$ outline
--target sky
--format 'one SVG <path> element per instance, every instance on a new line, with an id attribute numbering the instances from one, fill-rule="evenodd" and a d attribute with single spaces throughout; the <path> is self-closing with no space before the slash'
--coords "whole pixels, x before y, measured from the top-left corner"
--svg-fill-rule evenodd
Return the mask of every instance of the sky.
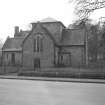
<path id="1" fill-rule="evenodd" d="M 14 33 L 14 28 L 15 26 L 19 26 L 21 29 L 25 30 L 29 28 L 30 27 L 30 23 L 42 20 L 43 19 L 49 17 L 51 17 L 59 21 L 63 22 L 64 25 L 67 26 L 74 20 L 75 20 L 75 16 L 73 14 L 74 9 L 74 5 L 69 3 L 69 0 L 0 0 L 0 40 L 1 38 L 4 42 L 7 37 L 8 36 L 13 37 Z M 105 16 L 105 9 L 101 9 L 96 11 L 91 15 L 91 18 L 96 19 L 97 19 L 102 16 Z"/>

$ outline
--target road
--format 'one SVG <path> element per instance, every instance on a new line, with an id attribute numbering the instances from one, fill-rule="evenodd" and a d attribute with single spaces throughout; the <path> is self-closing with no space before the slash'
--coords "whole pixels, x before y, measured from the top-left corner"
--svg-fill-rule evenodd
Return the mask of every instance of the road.
<path id="1" fill-rule="evenodd" d="M 0 79 L 0 105 L 105 105 L 105 84 L 86 83 L 81 83 L 63 82 L 59 82 L 41 81 L 21 80 L 4 79 Z"/>

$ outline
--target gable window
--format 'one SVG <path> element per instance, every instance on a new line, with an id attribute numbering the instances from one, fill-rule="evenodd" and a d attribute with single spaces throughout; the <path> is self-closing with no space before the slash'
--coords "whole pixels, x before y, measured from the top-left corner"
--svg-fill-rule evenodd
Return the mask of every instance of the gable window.
<path id="1" fill-rule="evenodd" d="M 42 40 L 43 40 L 40 34 L 39 34 L 35 36 L 34 41 L 34 52 L 42 52 L 43 48 L 43 45 Z"/>

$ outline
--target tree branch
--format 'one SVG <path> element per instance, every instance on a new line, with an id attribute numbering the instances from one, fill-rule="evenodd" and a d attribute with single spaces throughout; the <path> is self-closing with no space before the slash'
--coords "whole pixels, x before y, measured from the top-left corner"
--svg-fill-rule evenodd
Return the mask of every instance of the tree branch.
<path id="1" fill-rule="evenodd" d="M 81 19 L 81 17 L 84 18 L 88 18 L 89 17 L 91 12 L 93 12 L 93 11 L 98 9 L 103 8 L 105 7 L 105 0 L 75 0 L 76 5 L 75 10 L 76 11 L 74 11 L 76 15 L 78 15 Z"/>

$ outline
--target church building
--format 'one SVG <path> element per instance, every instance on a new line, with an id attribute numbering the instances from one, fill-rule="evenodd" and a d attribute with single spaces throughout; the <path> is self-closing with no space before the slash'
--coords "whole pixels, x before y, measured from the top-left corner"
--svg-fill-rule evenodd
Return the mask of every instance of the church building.
<path id="1" fill-rule="evenodd" d="M 82 27 L 74 29 L 69 29 L 64 26 L 62 22 L 58 21 L 55 20 L 51 18 L 49 18 L 33 23 L 31 23 L 32 27 L 31 30 L 27 30 L 27 31 L 20 30 L 18 26 L 15 27 L 15 30 L 14 37 L 8 37 L 4 44 L 2 48 L 2 65 L 7 66 L 19 66 L 25 69 L 45 68 L 54 67 L 66 67 L 77 66 L 86 65 L 87 63 L 87 52 L 86 35 L 86 31 L 84 27 Z"/>

